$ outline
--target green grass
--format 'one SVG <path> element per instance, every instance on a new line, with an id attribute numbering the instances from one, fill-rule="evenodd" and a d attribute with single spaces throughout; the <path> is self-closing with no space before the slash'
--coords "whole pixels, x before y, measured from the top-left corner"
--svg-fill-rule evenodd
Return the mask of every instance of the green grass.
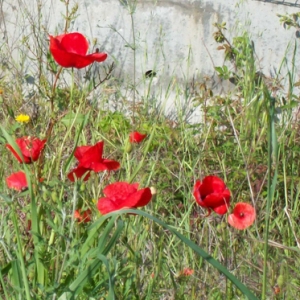
<path id="1" fill-rule="evenodd" d="M 227 64 L 235 64 L 235 74 L 229 74 L 229 68 L 216 69 L 225 80 L 236 75 L 236 88 L 225 96 L 213 95 L 203 82 L 194 82 L 192 86 L 169 84 L 178 95 L 182 93 L 203 111 L 203 119 L 197 123 L 189 124 L 181 117 L 174 121 L 164 116 L 149 97 L 140 98 L 135 94 L 135 105 L 131 105 L 120 92 L 124 87 L 108 76 L 100 97 L 95 101 L 88 101 L 93 81 L 85 85 L 65 84 L 59 80 L 60 72 L 48 53 L 48 64 L 39 82 L 36 103 L 39 107 L 39 115 L 27 124 L 18 124 L 14 118 L 18 113 L 26 113 L 23 109 L 21 78 L 17 78 L 13 86 L 1 79 L 0 112 L 1 127 L 0 140 L 0 174 L 3 179 L 0 184 L 0 297 L 6 299 L 246 299 L 296 299 L 300 292 L 300 243 L 299 239 L 300 193 L 300 178 L 298 162 L 300 158 L 298 117 L 292 110 L 297 100 L 294 68 L 288 69 L 289 93 L 283 97 L 284 90 L 274 92 L 266 78 L 258 80 L 253 49 L 248 36 L 244 34 L 231 42 L 227 40 L 230 58 Z M 236 202 L 249 202 L 255 207 L 257 214 L 256 222 L 246 231 L 239 231 L 229 226 L 226 215 L 220 216 L 214 213 L 205 218 L 206 211 L 197 206 L 192 194 L 194 182 L 208 175 L 216 175 L 224 179 L 232 194 L 230 213 Z M 116 181 L 138 182 L 141 187 L 154 187 L 157 192 L 148 206 L 138 211 L 122 211 L 101 217 L 94 202 L 103 195 L 102 190 L 106 185 Z M 117 172 L 93 174 L 87 182 L 70 182 L 66 176 L 75 164 L 73 153 L 76 146 L 93 144 L 101 140 L 105 141 L 104 157 L 120 161 L 121 167 Z M 42 161 L 26 166 L 19 164 L 4 144 L 24 135 L 48 138 Z M 29 184 L 28 190 L 19 192 L 8 189 L 4 179 L 18 170 L 25 170 Z M 74 209 L 92 209 L 92 222 L 80 225 L 74 218 Z M 141 144 L 131 145 L 128 141 L 128 134 L 136 129 L 149 135 Z M 191 276 L 184 276 L 181 272 L 187 267 L 195 271 Z M 115 111 L 104 109 L 107 105 L 120 107 Z M 223 35 L 224 27 L 218 26 L 218 38 Z M 46 80 L 51 74 L 57 81 Z M 275 293 L 275 287 L 281 288 L 279 294 Z M 110 95 L 115 90 L 114 101 Z"/>

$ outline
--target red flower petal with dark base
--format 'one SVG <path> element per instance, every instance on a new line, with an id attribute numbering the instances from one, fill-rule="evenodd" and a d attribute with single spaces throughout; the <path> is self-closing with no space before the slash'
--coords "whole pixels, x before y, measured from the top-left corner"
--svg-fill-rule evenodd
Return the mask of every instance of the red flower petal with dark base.
<path id="1" fill-rule="evenodd" d="M 144 206 L 148 204 L 151 200 L 152 196 L 150 188 L 145 188 L 138 191 L 138 183 L 130 184 L 126 182 L 117 182 L 112 184 L 111 184 L 104 188 L 103 192 L 106 197 L 100 198 L 97 205 L 98 209 L 103 215 L 108 213 L 114 211 L 127 208 L 134 208 Z"/>
<path id="2" fill-rule="evenodd" d="M 235 228 L 241 230 L 243 230 L 247 228 L 253 224 L 256 218 L 256 213 L 254 208 L 250 205 L 250 204 L 241 202 L 236 204 L 233 210 L 233 213 L 228 216 L 228 223 Z"/>
<path id="3" fill-rule="evenodd" d="M 28 186 L 26 176 L 24 172 L 20 171 L 12 174 L 8 177 L 6 179 L 7 186 L 12 189 L 14 189 L 18 191 L 21 191 L 27 188 L 28 188 Z"/>
<path id="4" fill-rule="evenodd" d="M 97 52 L 92 54 L 87 55 L 89 45 L 87 39 L 81 34 L 77 32 L 72 33 L 64 34 L 54 37 L 50 35 L 50 51 L 55 61 L 61 66 L 66 68 L 73 67 L 80 69 L 85 67 L 95 62 L 103 62 L 107 57 L 107 53 L 101 53 Z"/>
<path id="5" fill-rule="evenodd" d="M 203 179 L 203 181 L 197 180 L 194 186 L 193 194 L 197 203 L 202 207 L 206 208 L 210 211 L 212 210 L 221 215 L 225 214 L 228 210 L 231 195 L 229 190 L 221 179 L 216 176 L 208 176 Z"/>
<path id="6" fill-rule="evenodd" d="M 141 142 L 146 138 L 147 134 L 143 134 L 138 132 L 133 132 L 129 134 L 129 139 L 130 143 L 139 143 Z"/>
<path id="7" fill-rule="evenodd" d="M 10 150 L 20 163 L 24 163 L 28 164 L 38 160 L 39 157 L 41 152 L 44 147 L 46 140 L 39 140 L 38 138 L 34 137 L 24 137 L 16 139 L 16 143 L 19 147 L 20 151 L 23 155 L 23 159 L 21 158 L 11 145 L 7 144 L 6 143 L 6 147 Z"/>

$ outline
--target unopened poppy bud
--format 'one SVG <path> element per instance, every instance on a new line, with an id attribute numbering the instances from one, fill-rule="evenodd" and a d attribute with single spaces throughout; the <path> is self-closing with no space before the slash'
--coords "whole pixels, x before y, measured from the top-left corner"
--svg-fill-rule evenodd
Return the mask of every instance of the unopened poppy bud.
<path id="1" fill-rule="evenodd" d="M 56 192 L 54 191 L 52 192 L 51 193 L 51 199 L 55 202 L 59 201 L 58 200 L 58 196 Z"/>
<path id="2" fill-rule="evenodd" d="M 132 147 L 133 148 L 131 143 L 127 143 L 124 148 L 124 149 L 126 153 L 130 153 L 132 151 Z"/>
<path id="3" fill-rule="evenodd" d="M 49 200 L 48 199 L 48 195 L 47 192 L 45 192 L 43 191 L 42 195 L 42 199 L 45 201 Z"/>
<path id="4" fill-rule="evenodd" d="M 31 280 L 34 280 L 35 275 L 35 271 L 33 267 L 31 267 L 29 272 L 26 274 L 28 274 L 28 278 Z"/>
<path id="5" fill-rule="evenodd" d="M 71 15 L 74 15 L 77 11 L 79 7 L 80 6 L 76 3 L 73 7 L 71 13 Z"/>
<path id="6" fill-rule="evenodd" d="M 46 252 L 46 246 L 43 244 L 39 245 L 37 248 L 38 252 L 42 254 Z"/>
<path id="7" fill-rule="evenodd" d="M 81 192 L 85 191 L 85 187 L 86 187 L 84 183 L 83 182 L 80 186 L 80 191 L 83 191 Z"/>
<path id="8" fill-rule="evenodd" d="M 284 276 L 283 275 L 279 275 L 277 279 L 277 284 L 280 288 L 281 287 L 284 285 Z"/>

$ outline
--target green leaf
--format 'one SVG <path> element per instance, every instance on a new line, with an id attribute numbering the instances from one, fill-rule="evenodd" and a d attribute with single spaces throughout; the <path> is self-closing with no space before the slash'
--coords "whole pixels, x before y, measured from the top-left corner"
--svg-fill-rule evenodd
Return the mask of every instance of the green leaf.
<path id="1" fill-rule="evenodd" d="M 115 300 L 114 285 L 114 276 L 111 274 L 108 260 L 107 259 L 104 255 L 99 254 L 98 257 L 103 263 L 106 267 L 109 278 L 109 292 L 107 298 L 107 300 Z"/>
<path id="2" fill-rule="evenodd" d="M 10 204 L 10 203 L 14 202 L 12 201 L 14 200 L 9 197 L 3 194 L 0 194 L 0 198 L 2 198 L 5 202 Z"/>
<path id="3" fill-rule="evenodd" d="M 113 285 L 114 286 L 113 276 L 110 274 L 108 260 L 103 254 L 107 254 L 116 243 L 124 227 L 124 223 L 121 219 L 117 223 L 117 227 L 113 235 L 112 232 L 117 216 L 114 216 L 108 223 L 99 240 L 98 247 L 91 249 L 88 253 L 86 249 L 89 249 L 90 242 L 94 240 L 99 234 L 98 228 L 102 226 L 103 223 L 107 218 L 102 216 L 103 222 L 98 223 L 98 226 L 93 226 L 93 231 L 89 234 L 88 241 L 84 244 L 82 254 L 82 261 L 86 258 L 93 261 L 88 266 L 68 287 L 68 292 L 63 293 L 59 299 L 73 299 L 74 295 L 78 294 L 91 279 L 96 273 L 99 269 L 103 262 L 108 271 L 109 279 L 109 290 L 108 299 L 115 300 Z M 94 254 L 96 256 L 93 258 Z"/>
<path id="4" fill-rule="evenodd" d="M 86 115 L 78 113 L 70 112 L 62 118 L 61 121 L 64 125 L 68 127 L 73 126 L 77 124 L 81 124 L 84 123 L 84 122 Z"/>

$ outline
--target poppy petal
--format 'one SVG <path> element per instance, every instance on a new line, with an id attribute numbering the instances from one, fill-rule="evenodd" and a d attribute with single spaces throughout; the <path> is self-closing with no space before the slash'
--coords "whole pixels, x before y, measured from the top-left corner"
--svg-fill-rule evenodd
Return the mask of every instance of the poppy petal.
<path id="1" fill-rule="evenodd" d="M 113 211 L 122 209 L 127 208 L 134 208 L 147 205 L 152 197 L 150 188 L 145 188 L 137 191 L 138 183 L 130 184 L 126 182 L 116 182 L 105 187 L 103 192 L 106 197 L 99 199 L 97 204 L 98 210 L 102 213 L 100 214 L 105 214 Z"/>
<path id="2" fill-rule="evenodd" d="M 103 162 L 95 162 L 91 163 L 90 167 L 93 171 L 98 172 L 107 170 L 111 171 L 116 170 L 120 168 L 120 163 L 116 161 L 110 160 L 105 160 L 105 159 L 101 161 Z"/>
<path id="3" fill-rule="evenodd" d="M 85 57 L 86 59 L 90 61 L 90 63 L 93 62 L 102 62 L 106 60 L 107 56 L 107 54 L 102 52 L 96 52 L 98 53 L 93 53 L 86 56 Z"/>
<path id="4" fill-rule="evenodd" d="M 126 199 L 127 196 L 136 192 L 138 188 L 138 183 L 130 184 L 126 182 L 116 182 L 106 186 L 103 191 L 104 195 L 108 198 L 110 198 L 115 199 L 117 195 L 117 197 L 122 199 Z"/>
<path id="5" fill-rule="evenodd" d="M 86 151 L 84 152 L 82 156 L 79 160 L 80 166 L 87 168 L 90 168 L 93 162 L 101 162 L 102 158 L 104 143 L 105 142 L 101 141 L 99 142 L 92 146 L 91 145 L 89 149 L 87 149 L 85 145 L 85 147 Z"/>
<path id="6" fill-rule="evenodd" d="M 23 163 L 23 162 L 27 164 L 31 162 L 30 158 L 26 157 L 23 156 L 23 161 L 22 159 L 14 149 L 11 145 L 7 144 L 6 143 L 6 148 L 10 150 L 17 160 L 21 163 Z M 21 150 L 20 151 L 21 153 Z"/>
<path id="7" fill-rule="evenodd" d="M 26 176 L 24 172 L 20 171 L 12 174 L 8 177 L 6 179 L 7 186 L 12 189 L 14 189 L 18 191 L 22 191 L 24 189 L 28 187 Z"/>
<path id="8" fill-rule="evenodd" d="M 228 216 L 228 223 L 233 227 L 239 230 L 243 230 L 247 228 L 253 224 L 256 218 L 256 213 L 254 208 L 250 205 L 250 204 L 241 202 L 236 204 L 234 208 L 233 213 Z"/>
<path id="9" fill-rule="evenodd" d="M 206 207 L 205 202 L 202 200 L 200 192 L 200 189 L 199 189 L 202 183 L 200 180 L 197 180 L 194 186 L 193 194 L 197 203 L 201 206 L 204 207 Z"/>
<path id="10" fill-rule="evenodd" d="M 228 198 L 228 194 L 224 193 L 213 193 L 209 195 L 205 198 L 205 202 L 204 200 L 206 206 L 209 207 L 213 208 L 218 206 L 223 205 L 226 203 L 228 203 L 230 199 L 230 194 Z"/>
<path id="11" fill-rule="evenodd" d="M 80 161 L 84 155 L 84 153 L 92 147 L 93 146 L 78 146 L 80 147 L 76 147 L 74 154 L 74 155 L 77 159 L 78 160 Z"/>
<path id="12" fill-rule="evenodd" d="M 83 181 L 87 181 L 89 179 L 90 175 L 90 170 L 86 168 L 82 167 L 78 167 L 74 169 L 67 175 L 67 176 L 69 180 L 73 182 L 77 179 L 82 178 Z"/>
<path id="13" fill-rule="evenodd" d="M 219 178 L 216 176 L 208 176 L 204 178 L 200 187 L 200 191 L 202 198 L 205 198 L 206 195 L 213 193 L 222 192 L 226 187 L 225 183 Z"/>
<path id="14" fill-rule="evenodd" d="M 208 209 L 209 211 L 212 210 L 221 215 L 225 214 L 227 211 L 229 206 L 231 195 L 230 191 L 226 186 L 222 179 L 216 176 L 206 176 L 203 181 L 197 180 L 194 185 L 193 194 L 196 201 L 200 206 Z"/>
<path id="15" fill-rule="evenodd" d="M 102 215 L 115 211 L 120 209 L 115 203 L 112 199 L 108 198 L 101 198 L 98 200 L 97 207 L 98 209 Z"/>
<path id="16" fill-rule="evenodd" d="M 228 205 L 226 204 L 222 205 L 221 205 L 214 208 L 212 208 L 217 214 L 222 215 L 226 214 L 228 210 Z"/>
<path id="17" fill-rule="evenodd" d="M 129 197 L 126 202 L 126 206 L 130 207 L 134 207 L 134 208 L 147 205 L 150 201 L 152 197 L 152 194 L 150 188 L 146 188 L 139 190 L 130 196 Z"/>
<path id="18" fill-rule="evenodd" d="M 67 52 L 72 53 L 79 54 L 77 55 L 85 56 L 88 50 L 89 46 L 89 44 L 86 38 L 81 34 L 77 32 L 66 34 L 60 36 L 60 40 L 59 38 L 61 48 Z"/>

